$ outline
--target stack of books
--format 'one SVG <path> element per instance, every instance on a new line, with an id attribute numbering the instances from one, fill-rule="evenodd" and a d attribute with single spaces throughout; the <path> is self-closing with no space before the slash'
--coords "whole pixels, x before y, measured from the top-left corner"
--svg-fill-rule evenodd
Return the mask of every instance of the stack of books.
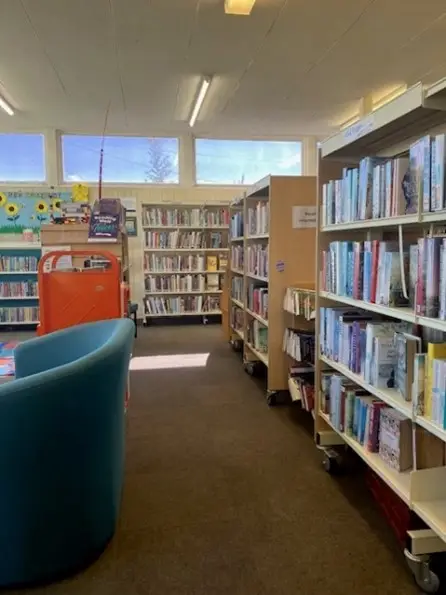
<path id="1" fill-rule="evenodd" d="M 10 256 L 0 255 L 0 272 L 33 272 L 37 271 L 38 263 L 38 258 L 34 256 Z"/>
<path id="2" fill-rule="evenodd" d="M 39 308 L 26 306 L 27 307 L 4 307 L 0 308 L 0 322 L 5 323 L 33 323 L 38 322 L 39 318 Z"/>

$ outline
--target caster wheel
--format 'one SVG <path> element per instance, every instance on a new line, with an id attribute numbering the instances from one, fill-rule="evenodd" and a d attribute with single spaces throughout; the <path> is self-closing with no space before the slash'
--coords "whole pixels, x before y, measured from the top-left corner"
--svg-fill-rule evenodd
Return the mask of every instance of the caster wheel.
<path id="1" fill-rule="evenodd" d="M 233 343 L 233 347 L 234 351 L 239 352 L 242 350 L 243 346 L 243 344 L 241 340 L 234 340 Z"/>
<path id="2" fill-rule="evenodd" d="M 440 585 L 440 581 L 437 575 L 433 571 L 429 570 L 426 577 L 422 577 L 414 576 L 414 580 L 417 585 L 423 593 L 428 593 L 430 594 L 438 592 Z"/>
<path id="3" fill-rule="evenodd" d="M 246 373 L 251 376 L 254 376 L 256 372 L 256 367 L 254 363 L 248 362 L 249 363 L 245 363 L 244 368 Z"/>
<path id="4" fill-rule="evenodd" d="M 335 475 L 339 473 L 341 469 L 339 456 L 335 453 L 329 453 L 325 454 L 323 461 L 323 467 L 327 473 L 331 475 Z"/>
<path id="5" fill-rule="evenodd" d="M 273 407 L 274 406 L 277 404 L 277 397 L 276 393 L 270 393 L 272 394 L 268 394 L 266 400 L 267 400 L 267 404 L 269 407 Z"/>

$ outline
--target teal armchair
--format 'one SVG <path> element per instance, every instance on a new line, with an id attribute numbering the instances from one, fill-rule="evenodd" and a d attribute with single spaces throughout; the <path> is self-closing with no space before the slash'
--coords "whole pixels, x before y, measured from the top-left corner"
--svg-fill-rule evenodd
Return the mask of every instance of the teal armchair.
<path id="1" fill-rule="evenodd" d="M 27 341 L 15 348 L 16 380 L 0 386 L 0 587 L 53 581 L 83 567 L 100 554 L 113 535 L 119 511 L 123 479 L 124 455 L 124 399 L 133 340 L 134 326 L 128 318 L 79 325 Z"/>

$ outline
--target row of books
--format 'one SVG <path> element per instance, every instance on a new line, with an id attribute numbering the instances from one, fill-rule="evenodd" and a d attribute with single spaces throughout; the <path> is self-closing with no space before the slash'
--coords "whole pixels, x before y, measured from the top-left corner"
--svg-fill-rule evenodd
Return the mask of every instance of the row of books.
<path id="1" fill-rule="evenodd" d="M 266 234 L 269 232 L 269 201 L 258 201 L 254 207 L 249 207 L 247 214 L 247 236 Z"/>
<path id="2" fill-rule="evenodd" d="M 411 306 L 417 315 L 446 320 L 446 238 L 434 237 L 418 238 L 417 244 L 404 245 L 401 252 L 397 242 L 376 240 L 363 242 L 332 242 L 322 256 L 321 286 L 323 290 L 339 295 L 387 306 Z"/>
<path id="3" fill-rule="evenodd" d="M 231 308 L 231 326 L 233 329 L 242 331 L 244 326 L 244 313 L 241 309 L 234 305 Z"/>
<path id="4" fill-rule="evenodd" d="M 27 307 L 4 307 L 0 308 L 0 322 L 5 323 L 18 323 L 27 322 L 31 323 L 38 322 L 39 318 L 39 308 L 26 306 Z"/>
<path id="5" fill-rule="evenodd" d="M 268 246 L 260 244 L 250 244 L 247 248 L 246 252 L 247 264 L 247 269 L 250 274 L 259 276 L 264 277 L 268 277 Z"/>
<path id="6" fill-rule="evenodd" d="M 160 226 L 172 226 L 176 225 L 181 226 L 202 226 L 202 209 L 200 208 L 183 209 L 173 208 L 161 208 L 153 207 L 149 208 L 145 207 L 143 210 L 143 225 Z"/>
<path id="7" fill-rule="evenodd" d="M 231 296 L 235 299 L 241 302 L 245 301 L 244 300 L 243 287 L 243 281 L 244 283 L 243 277 L 239 276 L 234 276 L 231 280 Z"/>
<path id="8" fill-rule="evenodd" d="M 231 218 L 230 229 L 230 234 L 232 238 L 236 238 L 244 236 L 244 217 L 242 212 L 238 212 L 233 214 Z"/>
<path id="9" fill-rule="evenodd" d="M 408 352 L 406 361 L 407 373 L 413 379 L 413 390 L 412 394 L 413 408 L 415 415 L 423 416 L 445 430 L 446 427 L 446 343 L 428 343 L 425 353 L 416 352 L 412 354 Z"/>
<path id="10" fill-rule="evenodd" d="M 38 288 L 37 281 L 25 281 L 11 282 L 0 282 L 0 297 L 38 297 Z"/>
<path id="11" fill-rule="evenodd" d="M 330 359 L 344 365 L 353 372 L 363 377 L 366 382 L 378 388 L 395 388 L 395 374 L 396 350 L 395 333 L 411 333 L 412 327 L 409 323 L 384 321 L 376 314 L 358 310 L 340 307 L 338 308 L 320 308 L 320 353 Z M 410 401 L 411 395 L 405 392 L 404 398 Z"/>
<path id="12" fill-rule="evenodd" d="M 148 315 L 189 314 L 199 314 L 212 313 L 220 310 L 220 299 L 213 296 L 182 296 L 180 297 L 146 297 L 144 301 L 145 305 L 145 310 Z"/>
<path id="13" fill-rule="evenodd" d="M 231 268 L 237 270 L 243 271 L 244 265 L 244 250 L 243 246 L 233 245 L 231 249 Z"/>
<path id="14" fill-rule="evenodd" d="M 255 349 L 261 353 L 268 354 L 268 328 L 266 327 L 257 320 L 253 319 L 248 323 L 247 328 L 247 335 L 246 339 Z"/>
<path id="15" fill-rule="evenodd" d="M 329 415 L 331 423 L 339 431 L 354 439 L 368 451 L 372 453 L 377 453 L 388 466 L 399 472 L 404 471 L 412 467 L 412 430 L 411 421 L 401 413 L 388 406 L 362 389 L 340 374 L 323 373 L 321 381 L 321 403 L 323 412 Z"/>
<path id="16" fill-rule="evenodd" d="M 248 286 L 247 297 L 247 305 L 248 309 L 257 314 L 263 318 L 267 320 L 268 318 L 268 287 L 260 287 L 250 282 Z"/>
<path id="17" fill-rule="evenodd" d="M 294 330 L 295 329 L 286 328 L 284 333 L 283 342 L 283 351 L 289 355 L 293 359 L 297 362 L 314 365 L 315 359 L 315 337 L 314 333 Z"/>
<path id="18" fill-rule="evenodd" d="M 220 227 L 229 225 L 229 210 L 225 208 L 214 209 L 198 208 L 185 209 L 175 208 L 157 208 L 143 208 L 143 225 L 158 227 L 161 226 L 182 226 L 205 227 Z"/>
<path id="19" fill-rule="evenodd" d="M 34 256 L 6 256 L 2 255 L 0 258 L 0 272 L 17 272 L 21 271 L 26 272 L 33 272 L 37 271 L 38 263 L 38 258 Z"/>
<path id="20" fill-rule="evenodd" d="M 283 305 L 284 310 L 297 316 L 304 316 L 306 320 L 315 320 L 315 291 L 300 289 L 292 287 L 288 287 L 285 292 Z"/>
<path id="21" fill-rule="evenodd" d="M 405 157 L 387 160 L 380 158 L 367 157 L 361 160 L 358 167 L 343 168 L 342 179 L 338 180 L 332 180 L 323 185 L 322 200 L 322 220 L 324 225 L 341 223 L 402 215 L 417 212 L 418 206 L 418 200 L 416 195 L 412 190 L 409 165 L 409 158 Z"/>
<path id="22" fill-rule="evenodd" d="M 219 280 L 220 276 L 212 273 L 208 275 L 196 274 L 191 274 L 181 275 L 183 274 L 164 276 L 160 275 L 152 276 L 148 275 L 145 279 L 145 287 L 146 291 L 154 292 L 173 291 L 220 291 Z"/>
<path id="23" fill-rule="evenodd" d="M 201 248 L 223 248 L 223 238 L 221 232 L 212 232 L 209 234 L 202 232 L 191 232 L 177 231 L 167 232 L 145 231 L 145 244 L 147 248 L 169 249 L 184 248 L 200 249 Z"/>
<path id="24" fill-rule="evenodd" d="M 397 242 L 391 242 L 375 240 L 362 242 L 341 241 L 330 243 L 328 249 L 322 253 L 321 289 L 340 295 L 388 306 L 401 306 L 409 304 L 409 294 L 414 297 L 416 279 L 415 275 L 417 268 L 417 246 L 404 246 L 401 255 Z"/>
<path id="25" fill-rule="evenodd" d="M 184 271 L 185 272 L 202 272 L 206 270 L 212 272 L 224 269 L 220 269 L 219 257 L 214 255 L 205 256 L 192 254 L 185 255 L 160 256 L 153 253 L 145 253 L 144 257 L 145 265 L 145 270 L 156 272 Z M 227 261 L 227 257 L 224 255 L 223 260 Z"/>
<path id="26" fill-rule="evenodd" d="M 441 134 L 434 136 L 426 135 L 411 145 L 409 154 L 410 162 L 410 173 L 413 190 L 417 197 L 423 212 L 430 212 L 441 211 L 446 207 L 445 196 L 445 191 L 446 171 L 445 167 L 446 157 L 446 134 Z"/>

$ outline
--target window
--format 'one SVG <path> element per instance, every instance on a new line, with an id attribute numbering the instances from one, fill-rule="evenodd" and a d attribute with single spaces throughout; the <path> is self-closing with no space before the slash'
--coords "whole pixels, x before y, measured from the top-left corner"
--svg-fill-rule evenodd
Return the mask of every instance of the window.
<path id="1" fill-rule="evenodd" d="M 128 183 L 141 184 L 176 184 L 179 180 L 178 153 L 178 138 L 161 138 L 106 136 L 104 143 L 103 174 L 102 179 L 104 183 L 124 184 Z M 63 181 L 68 182 L 99 182 L 99 165 L 102 137 L 98 136 L 68 135 L 62 135 Z"/>
<path id="2" fill-rule="evenodd" d="M 0 182 L 4 183 L 25 182 L 46 182 L 44 138 L 43 135 L 37 134 L 0 134 Z"/>
<path id="3" fill-rule="evenodd" d="M 268 174 L 281 175 L 300 175 L 302 170 L 301 157 L 302 150 L 300 142 L 225 140 L 207 139 L 195 139 L 196 178 L 197 184 L 213 184 L 228 185 L 237 184 L 242 185 L 254 183 Z"/>

